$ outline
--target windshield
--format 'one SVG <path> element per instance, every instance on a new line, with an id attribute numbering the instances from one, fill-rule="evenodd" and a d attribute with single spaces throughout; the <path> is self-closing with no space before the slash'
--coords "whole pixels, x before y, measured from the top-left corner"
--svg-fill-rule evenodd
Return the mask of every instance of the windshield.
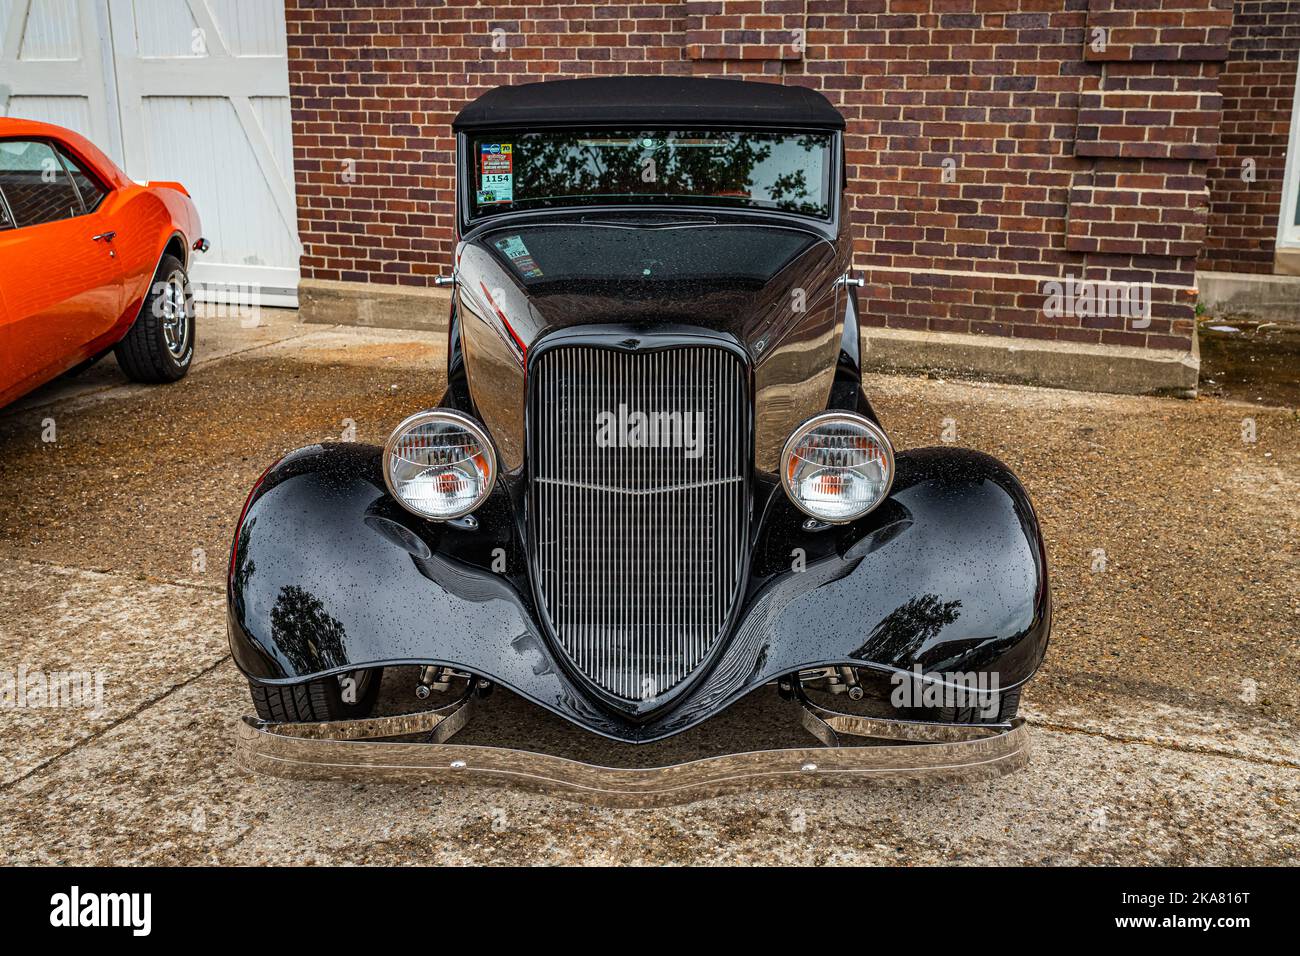
<path id="1" fill-rule="evenodd" d="M 819 133 L 660 131 L 551 132 L 478 134 L 469 138 L 470 218 L 506 211 L 564 206 L 629 204 L 703 205 L 775 209 L 826 219 L 831 217 L 830 191 L 832 133 Z"/>

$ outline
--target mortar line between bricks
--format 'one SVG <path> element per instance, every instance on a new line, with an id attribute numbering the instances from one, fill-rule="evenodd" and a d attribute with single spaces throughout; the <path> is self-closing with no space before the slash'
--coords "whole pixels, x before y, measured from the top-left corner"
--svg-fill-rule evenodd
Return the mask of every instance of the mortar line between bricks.
<path id="1" fill-rule="evenodd" d="M 1151 738 L 1126 736 L 1103 731 L 1069 725 L 1030 721 L 1031 728 L 1068 734 L 1076 734 L 1097 737 L 1116 743 L 1148 746 L 1180 752 L 1209 756 L 1213 756 L 1288 769 L 1300 770 L 1300 762 L 1282 759 L 1249 755 L 1200 745 L 1175 743 Z"/>
<path id="2" fill-rule="evenodd" d="M 7 791 L 91 742 L 99 739 L 125 722 L 166 699 L 179 690 L 206 676 L 231 659 L 231 655 L 227 653 L 209 666 L 197 672 L 185 680 L 173 685 L 160 695 L 145 702 L 135 709 L 112 722 L 31 768 L 16 778 L 0 785 L 0 794 Z"/>

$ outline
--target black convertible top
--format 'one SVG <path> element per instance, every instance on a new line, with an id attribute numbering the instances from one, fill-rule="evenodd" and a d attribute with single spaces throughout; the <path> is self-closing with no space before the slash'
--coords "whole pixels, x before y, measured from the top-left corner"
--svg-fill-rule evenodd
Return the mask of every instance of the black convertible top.
<path id="1" fill-rule="evenodd" d="M 627 76 L 548 81 L 494 88 L 464 107 L 453 122 L 454 130 L 471 130 L 492 127 L 540 127 L 609 125 L 702 127 L 715 126 L 738 127 L 773 126 L 802 128 L 843 129 L 846 121 L 824 96 L 808 88 L 771 83 L 707 78 L 660 76 Z"/>

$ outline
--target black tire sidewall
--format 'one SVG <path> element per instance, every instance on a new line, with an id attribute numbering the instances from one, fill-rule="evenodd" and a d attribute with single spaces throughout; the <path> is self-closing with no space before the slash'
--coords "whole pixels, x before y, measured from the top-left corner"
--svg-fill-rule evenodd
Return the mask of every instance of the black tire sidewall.
<path id="1" fill-rule="evenodd" d="M 155 274 L 145 306 L 153 320 L 151 331 L 157 337 L 159 354 L 163 361 L 171 365 L 175 374 L 169 378 L 179 379 L 185 375 L 194 357 L 196 325 L 193 294 L 187 271 L 183 263 L 171 255 L 164 255 Z M 162 292 L 162 287 L 170 276 L 178 271 L 183 283 L 187 321 L 186 338 L 186 349 L 178 359 L 167 347 L 160 316 L 155 311 L 156 303 Z"/>

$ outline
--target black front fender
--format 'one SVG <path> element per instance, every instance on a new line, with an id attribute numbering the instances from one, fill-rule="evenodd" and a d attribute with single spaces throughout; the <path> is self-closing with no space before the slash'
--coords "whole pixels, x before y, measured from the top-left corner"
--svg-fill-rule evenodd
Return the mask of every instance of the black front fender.
<path id="1" fill-rule="evenodd" d="M 374 665 L 444 664 L 485 676 L 592 731 L 629 742 L 645 742 L 677 733 L 715 714 L 751 690 L 793 670 L 836 664 L 858 665 L 885 672 L 994 673 L 1004 690 L 1028 680 L 1044 655 L 1050 628 L 1050 603 L 1045 552 L 1033 510 L 1019 482 L 1002 464 L 984 454 L 958 449 L 925 449 L 899 454 L 891 496 L 869 516 L 847 525 L 811 530 L 779 491 L 770 496 L 756 533 L 743 612 L 711 670 L 678 700 L 646 722 L 627 721 L 594 700 L 568 676 L 539 626 L 516 509 L 503 482 L 476 514 L 477 528 L 422 521 L 399 507 L 383 487 L 379 447 L 331 444 L 300 449 L 273 466 L 252 493 L 237 532 L 228 581 L 229 637 L 236 665 L 254 681 L 288 683 Z"/>

